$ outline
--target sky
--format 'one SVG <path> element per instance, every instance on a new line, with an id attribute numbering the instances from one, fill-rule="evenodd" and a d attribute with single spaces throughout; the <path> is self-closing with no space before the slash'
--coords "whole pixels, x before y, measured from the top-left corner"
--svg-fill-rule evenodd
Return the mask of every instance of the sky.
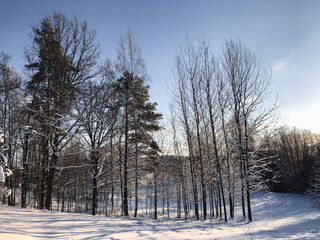
<path id="1" fill-rule="evenodd" d="M 59 11 L 69 17 L 75 16 L 80 20 L 87 20 L 89 28 L 97 31 L 97 41 L 100 45 L 102 50 L 101 59 L 103 63 L 107 58 L 115 59 L 119 38 L 125 35 L 129 28 L 133 31 L 136 42 L 140 45 L 150 79 L 150 91 L 151 101 L 158 102 L 158 111 L 168 116 L 168 105 L 170 98 L 168 87 L 173 78 L 172 69 L 174 58 L 187 34 L 195 42 L 202 39 L 208 40 L 213 50 L 218 54 L 225 40 L 232 38 L 241 40 L 244 45 L 254 52 L 263 67 L 271 69 L 272 73 L 272 90 L 278 93 L 281 99 L 281 105 L 279 111 L 283 122 L 290 125 L 320 133 L 320 16 L 320 1 L 314 0 L 254 0 L 250 1 L 226 0 L 222 1 L 208 0 L 115 0 L 53 0 L 0 0 L 0 50 L 12 56 L 11 63 L 15 68 L 22 69 L 25 63 L 23 50 L 28 44 L 32 25 L 37 25 L 43 17 L 50 15 L 55 11 Z"/>

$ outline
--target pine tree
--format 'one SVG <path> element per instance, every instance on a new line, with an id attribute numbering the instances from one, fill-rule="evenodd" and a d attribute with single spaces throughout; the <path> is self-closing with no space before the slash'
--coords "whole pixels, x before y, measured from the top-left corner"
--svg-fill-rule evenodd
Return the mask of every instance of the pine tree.
<path id="1" fill-rule="evenodd" d="M 75 17 L 70 20 L 60 13 L 54 13 L 53 15 L 42 19 L 39 25 L 33 27 L 32 39 L 32 44 L 30 48 L 25 51 L 28 63 L 26 67 L 31 73 L 31 78 L 27 85 L 27 89 L 32 99 L 28 109 L 32 114 L 33 118 L 38 124 L 36 131 L 40 132 L 41 140 L 41 173 L 40 208 L 45 207 L 50 210 L 55 168 L 61 147 L 67 144 L 60 144 L 67 139 L 69 134 L 74 127 L 77 121 L 73 121 L 70 126 L 66 127 L 68 123 L 66 116 L 70 114 L 75 102 L 77 93 L 81 90 L 81 85 L 89 79 L 95 77 L 97 73 L 94 69 L 99 53 L 97 45 L 94 43 L 95 37 L 95 32 L 88 31 L 86 22 L 80 24 Z"/>
<path id="2" fill-rule="evenodd" d="M 134 147 L 135 162 L 134 164 L 136 172 L 138 169 L 138 159 L 139 155 L 144 153 L 139 149 L 143 149 L 143 146 L 149 146 L 153 141 L 150 133 L 156 131 L 160 130 L 158 123 L 162 116 L 162 114 L 156 113 L 156 103 L 149 103 L 149 86 L 145 84 L 143 79 L 133 75 L 133 74 L 126 71 L 121 78 L 118 79 L 114 86 L 117 94 L 117 102 L 122 112 L 123 120 L 124 149 L 123 164 L 123 169 L 124 173 L 123 180 L 123 211 L 125 216 L 129 216 L 128 209 L 128 183 L 129 153 L 130 150 L 129 145 Z M 135 184 L 139 181 L 136 179 Z M 138 177 L 136 173 L 136 177 Z"/>

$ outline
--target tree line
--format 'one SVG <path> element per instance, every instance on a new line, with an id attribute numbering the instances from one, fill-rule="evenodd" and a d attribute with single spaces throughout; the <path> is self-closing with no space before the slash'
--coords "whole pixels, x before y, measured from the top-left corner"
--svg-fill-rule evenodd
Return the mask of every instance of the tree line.
<path id="1" fill-rule="evenodd" d="M 251 193 L 256 191 L 267 190 L 279 192 L 288 192 L 309 193 L 317 199 L 319 195 L 319 176 L 313 169 L 317 166 L 319 159 L 319 135 L 305 130 L 280 126 L 277 112 L 279 105 L 277 97 L 272 101 L 271 82 L 271 70 L 264 69 L 253 53 L 239 41 L 227 40 L 223 46 L 220 54 L 213 53 L 207 41 L 199 41 L 196 45 L 187 37 L 185 43 L 177 53 L 173 67 L 174 79 L 171 90 L 172 94 L 171 113 L 170 119 L 175 156 L 186 157 L 188 162 L 182 171 L 186 173 L 181 181 L 182 186 L 186 180 L 189 192 L 193 197 L 195 217 L 200 220 L 199 206 L 202 208 L 202 218 L 207 219 L 206 205 L 209 205 L 210 217 L 216 216 L 225 220 L 233 219 L 236 205 L 241 206 L 243 218 L 252 221 L 251 200 Z M 189 174 L 188 180 L 183 179 Z"/>
<path id="2" fill-rule="evenodd" d="M 159 126 L 163 115 L 156 110 L 157 104 L 150 101 L 148 75 L 141 51 L 130 30 L 119 42 L 116 60 L 100 63 L 100 48 L 96 41 L 96 32 L 89 29 L 86 21 L 81 22 L 74 18 L 68 18 L 59 12 L 42 19 L 38 25 L 32 27 L 29 43 L 24 52 L 25 62 L 24 77 L 10 66 L 10 57 L 2 52 L 0 56 L 0 105 L 2 138 L 1 143 L 1 176 L 5 174 L 1 188 L 2 202 L 23 207 L 64 211 L 89 212 L 93 215 L 146 215 L 158 219 L 158 212 L 169 217 L 174 207 L 177 218 L 193 218 L 197 219 L 220 218 L 226 221 L 235 217 L 235 206 L 241 205 L 243 217 L 252 222 L 251 193 L 258 190 L 309 192 L 318 197 L 319 174 L 310 170 L 319 164 L 319 136 L 310 132 L 284 128 L 277 130 L 275 117 L 278 103 L 270 101 L 271 72 L 262 68 L 254 54 L 239 41 L 227 40 L 219 57 L 215 55 L 206 41 L 195 45 L 188 39 L 180 48 L 174 60 L 172 84 L 170 88 L 173 100 L 170 106 L 170 115 L 167 126 Z"/>

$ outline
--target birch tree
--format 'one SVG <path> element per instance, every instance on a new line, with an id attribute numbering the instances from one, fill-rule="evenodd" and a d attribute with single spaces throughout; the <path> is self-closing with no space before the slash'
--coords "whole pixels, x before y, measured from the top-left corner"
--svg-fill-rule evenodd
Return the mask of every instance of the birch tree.
<path id="1" fill-rule="evenodd" d="M 241 192 L 243 215 L 245 216 L 244 208 L 246 199 L 248 219 L 252 222 L 251 203 L 251 181 L 252 175 L 250 168 L 254 154 L 258 152 L 260 146 L 255 147 L 251 144 L 254 137 L 258 135 L 264 129 L 273 121 L 278 105 L 276 101 L 269 104 L 267 102 L 270 95 L 271 73 L 262 69 L 259 62 L 253 53 L 249 50 L 239 41 L 226 41 L 223 51 L 222 61 L 223 75 L 230 87 L 230 106 L 232 113 L 232 117 L 235 124 L 237 134 L 238 156 L 238 161 L 240 166 L 241 178 Z"/>

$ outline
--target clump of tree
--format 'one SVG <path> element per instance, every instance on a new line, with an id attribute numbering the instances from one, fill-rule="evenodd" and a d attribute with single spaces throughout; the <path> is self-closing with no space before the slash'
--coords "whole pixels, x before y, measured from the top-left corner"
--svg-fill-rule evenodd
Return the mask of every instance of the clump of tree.
<path id="1" fill-rule="evenodd" d="M 0 123 L 0 143 L 2 178 L 5 191 L 4 198 L 7 198 L 9 205 L 15 205 L 16 190 L 18 187 L 17 179 L 13 178 L 19 178 L 19 174 L 9 177 L 12 172 L 8 169 L 13 169 L 17 167 L 17 162 L 19 155 L 19 137 L 21 130 L 21 116 L 20 114 L 22 107 L 20 103 L 21 89 L 21 78 L 17 71 L 10 66 L 10 56 L 2 52 L 0 54 L 0 116 L 1 114 Z"/>
<path id="2" fill-rule="evenodd" d="M 320 194 L 319 187 L 319 147 L 320 139 L 319 134 L 313 133 L 309 130 L 303 130 L 296 128 L 283 127 L 270 138 L 265 149 L 265 154 L 268 156 L 272 156 L 270 167 L 273 171 L 266 174 L 266 178 L 270 178 L 270 173 L 276 173 L 276 177 L 273 178 L 273 180 L 268 182 L 268 186 L 271 191 L 278 192 L 293 192 L 302 194 L 306 193 L 312 197 L 315 206 L 319 207 L 319 198 Z"/>
<path id="3" fill-rule="evenodd" d="M 135 201 L 134 217 L 138 215 L 139 197 L 139 184 L 143 175 L 148 171 L 147 162 L 156 159 L 160 150 L 151 134 L 160 130 L 159 124 L 162 114 L 156 112 L 156 103 L 150 102 L 149 89 L 146 71 L 140 48 L 135 42 L 131 30 L 125 37 L 120 39 L 117 60 L 113 62 L 109 60 L 103 65 L 98 64 L 100 50 L 96 42 L 96 33 L 88 29 L 88 23 L 79 21 L 75 18 L 68 18 L 60 13 L 54 13 L 53 15 L 43 18 L 39 25 L 33 26 L 30 36 L 30 45 L 25 50 L 26 67 L 28 74 L 23 97 L 19 99 L 23 104 L 21 112 L 23 119 L 19 141 L 21 160 L 18 164 L 22 167 L 21 176 L 21 206 L 25 207 L 31 203 L 36 207 L 50 209 L 56 207 L 62 211 L 69 211 L 73 208 L 78 212 L 91 210 L 92 215 L 102 212 L 106 215 L 118 213 L 129 215 L 131 200 Z"/>
<path id="4" fill-rule="evenodd" d="M 202 199 L 202 207 L 203 219 L 207 218 L 207 190 L 213 196 L 211 202 L 214 201 L 216 206 L 216 215 L 227 221 L 227 203 L 229 203 L 230 217 L 234 218 L 234 207 L 236 198 L 240 197 L 243 211 L 243 218 L 247 215 L 249 220 L 252 221 L 250 193 L 255 189 L 260 172 L 255 170 L 259 160 L 258 153 L 265 140 L 262 134 L 268 124 L 272 122 L 277 105 L 275 101 L 271 106 L 267 106 L 271 77 L 269 72 L 262 69 L 254 54 L 250 51 L 239 41 L 227 40 L 222 50 L 222 57 L 215 57 L 207 43 L 202 41 L 196 48 L 188 38 L 185 46 L 181 48 L 175 60 L 174 71 L 175 80 L 173 88 L 174 108 L 175 113 L 179 118 L 179 125 L 184 138 L 188 154 L 189 173 L 191 180 L 195 215 L 199 220 L 199 199 Z"/>
<path id="5" fill-rule="evenodd" d="M 310 178 L 310 179 L 306 193 L 311 196 L 314 202 L 314 205 L 319 208 L 320 206 L 320 169 L 319 165 L 320 165 L 319 157 L 318 155 L 316 163 L 314 165 L 311 177 Z M 318 154 L 319 156 L 319 153 Z"/>
<path id="6" fill-rule="evenodd" d="M 278 176 L 274 181 L 270 182 L 270 190 L 278 192 L 289 192 L 304 193 L 310 187 L 310 178 L 319 161 L 319 135 L 307 130 L 302 130 L 295 128 L 291 128 L 285 127 L 276 132 L 269 141 L 266 150 L 270 156 L 276 156 L 272 161 L 272 168 L 274 172 L 278 172 Z"/>

